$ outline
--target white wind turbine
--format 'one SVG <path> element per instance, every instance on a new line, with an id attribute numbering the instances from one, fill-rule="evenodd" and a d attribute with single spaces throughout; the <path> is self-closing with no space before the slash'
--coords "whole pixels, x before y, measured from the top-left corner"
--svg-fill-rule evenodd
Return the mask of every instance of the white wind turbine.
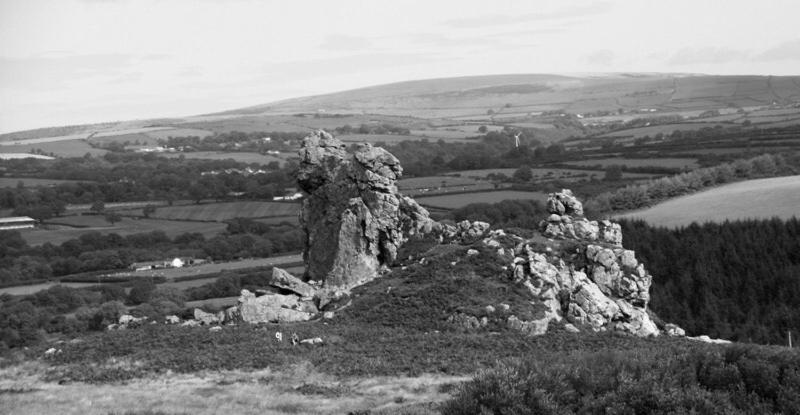
<path id="1" fill-rule="evenodd" d="M 520 132 L 517 132 L 514 137 L 515 139 L 515 147 L 519 148 L 520 142 L 519 138 L 521 134 Z"/>

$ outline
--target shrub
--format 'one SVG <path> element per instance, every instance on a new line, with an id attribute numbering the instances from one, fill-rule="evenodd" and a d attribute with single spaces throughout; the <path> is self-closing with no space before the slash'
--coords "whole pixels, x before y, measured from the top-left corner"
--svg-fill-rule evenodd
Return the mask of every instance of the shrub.
<path id="1" fill-rule="evenodd" d="M 147 302 L 149 301 L 153 292 L 156 288 L 155 284 L 151 280 L 147 279 L 140 279 L 135 282 L 131 290 L 128 295 L 128 299 L 129 303 L 135 305 Z"/>

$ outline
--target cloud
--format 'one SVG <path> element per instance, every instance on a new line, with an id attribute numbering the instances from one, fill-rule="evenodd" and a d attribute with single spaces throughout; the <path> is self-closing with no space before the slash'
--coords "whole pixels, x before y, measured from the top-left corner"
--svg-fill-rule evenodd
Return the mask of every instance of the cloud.
<path id="1" fill-rule="evenodd" d="M 366 37 L 345 35 L 341 34 L 332 34 L 334 35 L 329 35 L 319 47 L 326 50 L 355 51 L 369 49 L 373 47 L 372 41 Z"/>
<path id="2" fill-rule="evenodd" d="M 109 84 L 115 84 L 134 83 L 139 82 L 143 77 L 143 72 L 131 72 L 125 73 L 112 79 L 107 82 Z"/>
<path id="3" fill-rule="evenodd" d="M 120 76 L 136 64 L 137 59 L 134 55 L 118 54 L 92 54 L 88 55 L 77 55 L 18 58 L 0 58 L 0 86 L 25 89 L 61 88 L 68 84 L 98 76 Z"/>
<path id="4" fill-rule="evenodd" d="M 458 28 L 474 28 L 521 23 L 527 23 L 541 21 L 547 21 L 567 19 L 599 15 L 610 11 L 613 7 L 610 2 L 603 1 L 601 2 L 595 2 L 584 5 L 574 5 L 563 9 L 546 12 L 537 12 L 514 15 L 500 14 L 488 14 L 483 16 L 457 19 L 446 21 L 445 24 L 451 27 Z"/>
<path id="5" fill-rule="evenodd" d="M 596 51 L 586 56 L 585 59 L 586 62 L 593 65 L 605 66 L 609 66 L 613 64 L 616 57 L 614 53 L 610 50 L 605 49 Z"/>
<path id="6" fill-rule="evenodd" d="M 349 55 L 343 56 L 268 64 L 264 66 L 265 76 L 271 79 L 296 80 L 323 78 L 331 76 L 351 73 L 356 69 L 360 72 L 364 72 L 443 61 L 449 59 L 440 53 L 389 53 L 377 52 Z"/>
<path id="7" fill-rule="evenodd" d="M 755 59 L 762 61 L 798 60 L 800 60 L 800 39 L 782 43 L 774 47 L 760 53 L 755 56 Z"/>
<path id="8" fill-rule="evenodd" d="M 712 64 L 719 64 L 745 60 L 748 58 L 748 52 L 741 50 L 727 48 L 713 47 L 704 47 L 700 48 L 684 48 L 678 51 L 666 62 L 670 65 Z"/>

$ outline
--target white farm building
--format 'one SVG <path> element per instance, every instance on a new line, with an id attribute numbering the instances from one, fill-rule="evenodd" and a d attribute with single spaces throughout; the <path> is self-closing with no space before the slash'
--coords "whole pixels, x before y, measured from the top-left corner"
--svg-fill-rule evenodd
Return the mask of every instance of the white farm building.
<path id="1" fill-rule="evenodd" d="M 35 228 L 36 220 L 30 217 L 24 216 L 19 217 L 12 217 L 0 218 L 0 230 L 22 229 Z"/>

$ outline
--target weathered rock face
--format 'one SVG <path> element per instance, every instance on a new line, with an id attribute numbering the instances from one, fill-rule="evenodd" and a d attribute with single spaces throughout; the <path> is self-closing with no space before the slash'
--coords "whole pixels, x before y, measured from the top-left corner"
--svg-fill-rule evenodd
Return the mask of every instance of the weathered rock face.
<path id="1" fill-rule="evenodd" d="M 273 267 L 273 274 L 270 283 L 273 286 L 281 289 L 290 291 L 302 297 L 313 297 L 316 291 L 316 289 L 310 285 L 302 281 L 288 272 L 278 267 Z"/>
<path id="2" fill-rule="evenodd" d="M 397 159 L 384 149 L 363 144 L 351 155 L 343 143 L 324 131 L 318 131 L 305 138 L 300 153 L 301 162 L 298 177 L 299 187 L 308 194 L 302 202 L 301 224 L 306 234 L 304 257 L 306 264 L 306 279 L 322 282 L 324 287 L 348 289 L 375 278 L 382 268 L 395 260 L 398 247 L 411 235 L 421 232 L 430 232 L 434 224 L 427 211 L 411 199 L 399 194 L 395 182 L 402 174 L 402 169 Z"/>
<path id="3" fill-rule="evenodd" d="M 316 313 L 316 309 L 309 309 L 307 304 L 299 302 L 297 296 L 293 295 L 270 294 L 257 297 L 248 290 L 242 290 L 239 300 L 238 309 L 238 315 L 242 321 L 249 323 L 267 323 L 307 321 L 311 319 Z"/>
<path id="4" fill-rule="evenodd" d="M 640 336 L 658 335 L 659 331 L 646 310 L 652 278 L 636 259 L 635 252 L 621 248 L 622 237 L 619 225 L 607 221 L 597 222 L 571 216 L 582 216 L 582 206 L 568 190 L 550 195 L 547 205 L 552 216 L 542 224 L 543 235 L 550 237 L 576 240 L 578 248 L 568 266 L 562 257 L 545 252 L 537 252 L 529 242 L 520 243 L 515 250 L 513 280 L 526 286 L 535 297 L 549 308 L 548 317 L 537 322 L 538 330 L 528 330 L 532 333 L 539 333 L 546 320 L 558 320 L 563 316 L 572 324 L 591 327 L 594 331 L 612 329 L 631 333 Z"/>
<path id="5" fill-rule="evenodd" d="M 594 241 L 612 244 L 618 247 L 622 247 L 622 235 L 620 226 L 607 220 L 597 221 L 589 221 L 583 217 L 583 208 L 581 202 L 577 200 L 567 188 L 559 192 L 548 195 L 547 209 L 550 214 L 547 220 L 540 222 L 540 230 L 546 236 L 553 238 L 579 239 L 587 241 Z"/>

